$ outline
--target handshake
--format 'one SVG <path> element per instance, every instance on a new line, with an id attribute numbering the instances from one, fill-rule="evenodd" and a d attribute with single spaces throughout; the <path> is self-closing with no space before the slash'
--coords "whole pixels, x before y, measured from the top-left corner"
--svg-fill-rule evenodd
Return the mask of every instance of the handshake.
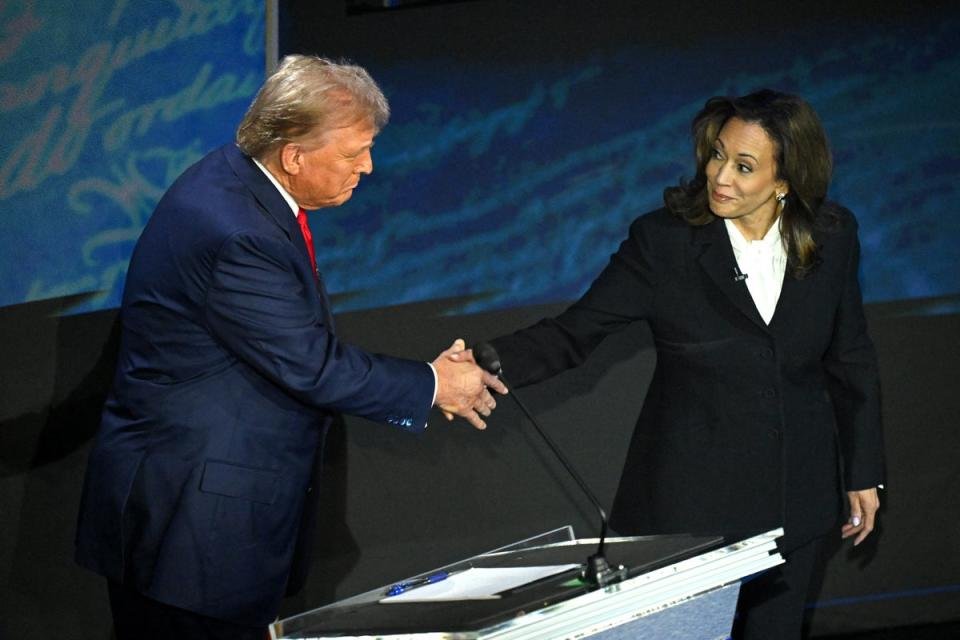
<path id="1" fill-rule="evenodd" d="M 441 353 L 432 363 L 437 376 L 437 385 L 435 405 L 441 409 L 447 420 L 452 420 L 455 414 L 462 417 L 478 429 L 485 429 L 486 425 L 481 416 L 488 416 L 497 405 L 490 389 L 500 394 L 507 394 L 507 388 L 497 377 L 483 370 L 476 364 L 471 350 L 467 350 L 463 339 L 456 339 L 450 348 Z"/>

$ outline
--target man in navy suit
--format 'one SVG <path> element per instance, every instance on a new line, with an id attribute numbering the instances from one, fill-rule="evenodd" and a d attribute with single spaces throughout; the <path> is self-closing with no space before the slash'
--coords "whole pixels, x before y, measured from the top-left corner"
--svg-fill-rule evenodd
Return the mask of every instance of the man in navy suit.
<path id="1" fill-rule="evenodd" d="M 455 362 L 444 352 L 431 364 L 372 354 L 337 340 L 304 213 L 348 201 L 362 176 L 372 172 L 371 145 L 390 114 L 386 99 L 364 69 L 308 56 L 289 56 L 262 87 L 238 129 L 237 142 L 215 150 L 187 170 L 163 196 L 138 242 L 129 266 L 121 310 L 122 336 L 116 375 L 88 465 L 77 532 L 77 562 L 107 578 L 118 638 L 263 638 L 288 585 L 295 550 L 308 543 L 313 473 L 326 428 L 339 411 L 414 431 L 424 430 L 431 406 L 463 417 L 480 429 L 495 404 L 486 386 L 505 393 L 501 383 L 472 364 Z"/>

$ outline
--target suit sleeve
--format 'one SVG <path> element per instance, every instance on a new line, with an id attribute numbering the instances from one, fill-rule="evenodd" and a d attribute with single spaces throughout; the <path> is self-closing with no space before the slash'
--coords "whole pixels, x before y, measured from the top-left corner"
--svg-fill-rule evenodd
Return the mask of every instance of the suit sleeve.
<path id="1" fill-rule="evenodd" d="M 491 341 L 500 356 L 505 378 L 518 387 L 536 383 L 582 363 L 605 337 L 648 315 L 652 307 L 656 281 L 654 270 L 653 250 L 645 217 L 633 222 L 629 235 L 604 269 L 581 298 L 558 316 L 544 319 L 527 328 Z"/>
<path id="2" fill-rule="evenodd" d="M 310 301 L 316 292 L 296 275 L 290 250 L 280 238 L 237 233 L 228 239 L 220 249 L 212 274 L 205 303 L 205 320 L 212 334 L 229 350 L 263 376 L 305 404 L 418 430 L 426 423 L 434 391 L 433 375 L 426 363 L 373 354 L 338 340 L 324 323 L 321 306 Z"/>
<path id="3" fill-rule="evenodd" d="M 859 490 L 877 486 L 884 481 L 883 445 L 880 414 L 880 390 L 877 360 L 873 344 L 867 333 L 867 327 L 858 277 L 860 250 L 855 220 L 850 233 L 848 259 L 844 275 L 844 285 L 835 320 L 832 341 L 825 358 L 825 365 L 831 397 L 835 408 L 847 490 Z"/>

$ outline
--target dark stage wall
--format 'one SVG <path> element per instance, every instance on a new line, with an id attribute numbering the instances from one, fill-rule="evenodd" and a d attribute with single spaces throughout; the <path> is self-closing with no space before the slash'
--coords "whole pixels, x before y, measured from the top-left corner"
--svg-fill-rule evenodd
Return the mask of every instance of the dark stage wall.
<path id="1" fill-rule="evenodd" d="M 509 401 L 503 401 L 485 433 L 435 415 L 425 436 L 404 435 L 384 426 L 349 418 L 331 436 L 323 487 L 322 525 L 311 576 L 303 593 L 284 604 L 286 614 L 300 611 L 561 525 L 572 524 L 580 536 L 597 535 L 593 511 Z M 100 580 L 71 563 L 74 521 L 87 450 L 112 368 L 114 311 L 56 318 L 53 303 L 18 306 L 0 311 L 5 356 L 0 374 L 5 400 L 0 431 L 0 582 L 0 637 L 106 639 L 110 633 L 105 590 Z M 868 314 L 881 362 L 889 472 L 879 532 L 860 548 L 834 548 L 812 623 L 815 635 L 960 619 L 960 556 L 957 552 L 960 475 L 955 462 L 960 440 L 955 424 L 960 407 L 955 381 L 960 378 L 960 315 L 920 315 L 943 300 L 869 306 Z M 609 509 L 630 435 L 655 359 L 645 328 L 640 326 L 608 339 L 582 368 L 525 391 L 523 396 Z M 337 324 L 345 338 L 380 351 L 427 359 L 458 335 L 475 341 L 510 330 L 560 308 L 554 305 L 455 317 L 441 315 L 453 301 L 341 314 Z"/>

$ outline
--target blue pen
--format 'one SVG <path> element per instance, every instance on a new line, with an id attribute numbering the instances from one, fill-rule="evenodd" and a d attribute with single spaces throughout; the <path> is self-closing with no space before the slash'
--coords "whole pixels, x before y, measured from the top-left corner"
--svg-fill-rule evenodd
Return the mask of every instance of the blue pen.
<path id="1" fill-rule="evenodd" d="M 450 576 L 446 571 L 438 571 L 430 575 L 395 584 L 386 591 L 386 596 L 394 596 L 399 595 L 409 590 L 422 586 L 442 581 Z"/>

